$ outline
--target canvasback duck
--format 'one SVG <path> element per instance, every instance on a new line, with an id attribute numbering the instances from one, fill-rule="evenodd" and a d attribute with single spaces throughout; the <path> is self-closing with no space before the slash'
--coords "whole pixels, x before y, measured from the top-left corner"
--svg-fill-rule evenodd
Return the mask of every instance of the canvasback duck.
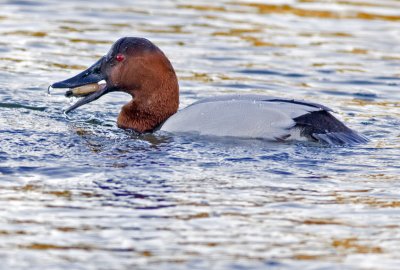
<path id="1" fill-rule="evenodd" d="M 367 138 L 350 129 L 331 114 L 332 110 L 322 105 L 310 102 L 259 95 L 232 95 L 209 98 L 197 102 L 177 112 L 179 104 L 179 90 L 178 81 L 173 67 L 168 59 L 160 49 L 147 39 L 134 37 L 124 37 L 115 42 L 108 53 L 86 70 L 69 79 L 52 84 L 50 88 L 68 88 L 66 96 L 83 97 L 66 110 L 66 114 L 83 105 L 91 102 L 110 92 L 117 91 L 122 91 L 131 95 L 132 99 L 122 107 L 117 120 L 118 127 L 143 133 L 161 130 L 173 133 L 194 133 L 202 135 L 239 137 L 244 138 L 257 138 L 277 141 L 300 140 L 314 141 L 331 144 L 351 144 L 368 142 Z"/>

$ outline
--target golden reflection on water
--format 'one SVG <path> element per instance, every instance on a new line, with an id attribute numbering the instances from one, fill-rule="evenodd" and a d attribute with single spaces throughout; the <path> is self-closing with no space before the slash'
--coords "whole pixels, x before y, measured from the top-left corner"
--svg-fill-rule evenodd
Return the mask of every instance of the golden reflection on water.
<path id="1" fill-rule="evenodd" d="M 386 200 L 382 201 L 375 198 L 370 197 L 348 196 L 344 196 L 340 194 L 336 196 L 335 201 L 339 204 L 358 204 L 367 205 L 372 207 L 383 208 L 395 208 L 400 207 L 400 201 L 388 201 Z M 394 181 L 397 180 L 397 176 L 396 178 L 389 176 L 379 175 L 376 175 L 368 177 L 373 180 L 375 179 L 379 179 L 380 181 L 385 180 L 390 180 Z"/>
<path id="2" fill-rule="evenodd" d="M 11 32 L 7 32 L 3 33 L 3 35 L 7 35 L 26 36 L 39 37 L 43 37 L 47 36 L 47 33 L 39 31 L 13 31 Z"/>
<path id="3" fill-rule="evenodd" d="M 343 239 L 336 239 L 332 241 L 332 246 L 340 251 L 347 253 L 359 253 L 363 254 L 368 253 L 383 253 L 383 249 L 381 247 L 377 246 L 372 246 L 364 245 L 360 244 L 358 239 L 356 238 L 347 238 Z"/>
<path id="4" fill-rule="evenodd" d="M 337 12 L 333 12 L 326 10 L 310 10 L 299 8 L 294 7 L 289 5 L 275 5 L 271 4 L 249 3 L 236 3 L 239 5 L 252 7 L 257 8 L 258 12 L 262 14 L 278 13 L 281 14 L 291 14 L 302 17 L 313 17 L 325 19 L 351 19 L 374 20 L 400 21 L 400 16 L 396 16 L 384 15 L 362 12 L 355 12 L 348 14 Z M 368 6 L 361 3 L 355 4 L 355 2 L 335 1 L 338 4 L 352 4 L 356 6 Z M 378 5 L 372 5 L 375 6 L 380 6 Z"/>
<path id="5" fill-rule="evenodd" d="M 400 15 L 385 15 L 363 12 L 354 12 L 348 13 L 334 12 L 327 10 L 305 9 L 296 7 L 286 4 L 272 4 L 252 3 L 230 2 L 229 4 L 235 6 L 250 7 L 255 9 L 260 14 L 290 14 L 302 17 L 311 17 L 325 19 L 350 19 L 373 20 L 400 21 Z M 220 6 L 192 5 L 178 5 L 178 8 L 191 9 L 199 11 L 231 12 L 233 10 Z M 371 7 L 393 7 L 388 5 L 370 4 L 357 2 L 331 1 L 340 5 L 364 6 Z M 251 11 L 237 10 L 236 8 L 234 12 L 245 13 L 251 13 Z M 300 1 L 298 2 L 314 3 L 321 2 L 319 1 Z M 397 6 L 392 8 L 398 8 Z"/>
<path id="6" fill-rule="evenodd" d="M 340 261 L 340 256 L 343 256 L 353 254 L 381 254 L 385 252 L 381 247 L 377 246 L 371 246 L 367 244 L 361 244 L 359 239 L 352 237 L 353 238 L 335 239 L 331 241 L 330 246 L 334 248 L 338 254 L 321 254 L 317 255 L 301 253 L 296 254 L 292 257 L 297 260 L 321 260 Z"/>
<path id="7" fill-rule="evenodd" d="M 51 67 L 63 69 L 76 70 L 83 70 L 87 68 L 87 67 L 82 65 L 78 65 L 70 64 L 71 65 L 60 63 L 48 63 L 48 66 Z"/>
<path id="8" fill-rule="evenodd" d="M 18 247 L 22 249 L 41 250 L 83 250 L 87 251 L 99 249 L 100 248 L 92 246 L 84 245 L 64 246 L 51 244 L 41 243 L 32 243 L 34 244 L 26 245 L 21 245 Z"/>

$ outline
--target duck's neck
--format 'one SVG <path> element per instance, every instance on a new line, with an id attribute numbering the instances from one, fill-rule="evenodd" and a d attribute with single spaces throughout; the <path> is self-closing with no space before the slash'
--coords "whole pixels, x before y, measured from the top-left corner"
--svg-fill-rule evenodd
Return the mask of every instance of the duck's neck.
<path id="1" fill-rule="evenodd" d="M 162 83 L 156 86 L 156 89 L 139 89 L 132 92 L 133 99 L 128 103 L 123 106 L 117 120 L 118 127 L 125 129 L 132 129 L 140 133 L 151 132 L 177 111 L 179 104 L 179 91 L 178 84 L 175 77 L 175 79 L 173 83 L 164 84 Z"/>

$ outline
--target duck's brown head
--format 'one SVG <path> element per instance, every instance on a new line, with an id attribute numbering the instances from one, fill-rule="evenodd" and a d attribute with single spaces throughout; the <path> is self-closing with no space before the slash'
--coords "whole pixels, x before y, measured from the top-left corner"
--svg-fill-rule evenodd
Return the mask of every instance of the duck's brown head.
<path id="1" fill-rule="evenodd" d="M 83 105 L 91 102 L 110 92 L 116 91 L 120 91 L 128 93 L 132 96 L 132 100 L 123 106 L 118 118 L 118 126 L 122 128 L 133 129 L 139 132 L 145 132 L 152 131 L 169 117 L 177 111 L 179 103 L 179 88 L 177 78 L 173 68 L 170 62 L 160 49 L 148 40 L 143 38 L 129 37 L 125 37 L 120 39 L 113 44 L 109 52 L 90 67 L 84 71 L 71 78 L 52 84 L 51 88 L 69 88 L 65 96 L 83 97 L 65 111 L 67 113 Z"/>

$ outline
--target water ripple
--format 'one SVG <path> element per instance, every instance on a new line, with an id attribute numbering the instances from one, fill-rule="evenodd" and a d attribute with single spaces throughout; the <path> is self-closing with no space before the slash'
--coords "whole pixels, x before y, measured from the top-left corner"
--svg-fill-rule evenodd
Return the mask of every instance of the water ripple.
<path id="1" fill-rule="evenodd" d="M 399 2 L 394 0 L 334 1 L 275 1 L 268 3 L 253 1 L 203 1 L 197 4 L 180 1 L 118 1 L 46 1 L 5 1 L 0 11 L 0 33 L 5 37 L 0 42 L 0 257 L 3 269 L 95 269 L 223 269 L 397 269 L 399 264 L 400 185 L 399 122 Z M 61 91 L 47 94 L 47 85 L 77 73 L 106 53 L 113 42 L 122 36 L 144 36 L 159 45 L 170 59 L 180 80 L 181 107 L 208 96 L 239 93 L 263 94 L 280 98 L 305 99 L 324 104 L 335 109 L 339 118 L 370 138 L 369 144 L 351 147 L 328 147 L 310 143 L 272 143 L 261 140 L 220 139 L 158 133 L 142 135 L 118 129 L 115 124 L 120 107 L 131 98 L 126 95 L 110 94 L 66 116 L 61 112 L 70 104 Z"/>

